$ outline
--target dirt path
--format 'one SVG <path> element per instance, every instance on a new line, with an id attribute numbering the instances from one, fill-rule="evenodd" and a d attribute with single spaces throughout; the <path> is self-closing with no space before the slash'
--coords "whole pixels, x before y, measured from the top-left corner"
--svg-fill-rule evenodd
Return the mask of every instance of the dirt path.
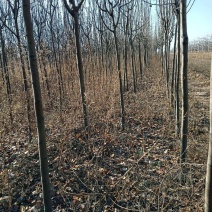
<path id="1" fill-rule="evenodd" d="M 197 101 L 207 107 L 209 107 L 210 87 L 210 66 L 211 58 L 210 53 L 191 53 L 189 56 L 189 83 L 189 93 L 191 100 L 192 98 L 196 101 Z"/>
<path id="2" fill-rule="evenodd" d="M 189 90 L 190 96 L 194 98 L 201 103 L 206 104 L 208 107 L 210 92 L 209 93 L 210 86 L 210 70 L 211 54 L 209 53 L 191 53 L 189 56 Z"/>
<path id="3" fill-rule="evenodd" d="M 189 74 L 189 92 L 190 96 L 194 98 L 195 100 L 208 106 L 210 93 L 210 79 L 205 76 L 206 75 L 201 74 L 197 74 L 195 70 L 191 70 Z"/>
<path id="4" fill-rule="evenodd" d="M 207 152 L 208 136 L 210 123 L 209 120 L 209 109 L 210 87 L 210 83 L 211 53 L 193 53 L 189 55 L 189 68 L 188 75 L 189 97 L 189 105 L 190 109 L 189 120 L 189 126 L 191 134 L 190 139 L 193 142 L 190 142 L 190 155 L 196 155 L 198 163 L 205 163 L 205 158 L 207 158 Z"/>

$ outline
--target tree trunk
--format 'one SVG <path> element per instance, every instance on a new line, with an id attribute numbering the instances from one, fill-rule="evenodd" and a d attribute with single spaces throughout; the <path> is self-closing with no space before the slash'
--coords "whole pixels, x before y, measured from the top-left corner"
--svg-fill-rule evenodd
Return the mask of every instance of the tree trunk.
<path id="1" fill-rule="evenodd" d="M 175 85 L 176 71 L 176 49 L 177 33 L 177 28 L 178 26 L 176 22 L 175 28 L 175 32 L 174 45 L 173 59 L 172 74 L 171 89 L 171 96 L 170 101 L 172 109 L 174 106 L 174 89 Z"/>
<path id="2" fill-rule="evenodd" d="M 114 27 L 114 36 L 116 51 L 117 61 L 117 65 L 119 80 L 120 97 L 121 109 L 121 126 L 123 131 L 125 128 L 125 118 L 124 103 L 123 88 L 122 84 L 121 67 L 120 54 L 118 46 L 118 40 L 116 32 L 116 27 Z"/>
<path id="3" fill-rule="evenodd" d="M 1 49 L 1 54 L 2 54 L 0 58 L 1 59 L 2 69 L 2 76 L 3 82 L 6 82 L 6 91 L 8 100 L 9 108 L 10 120 L 11 124 L 13 123 L 12 108 L 12 104 L 11 87 L 9 74 L 7 61 L 7 57 L 5 49 L 5 43 L 2 32 L 2 29 L 0 29 L 0 33 Z"/>
<path id="4" fill-rule="evenodd" d="M 87 133 L 88 127 L 88 122 L 87 105 L 85 93 L 85 89 L 84 74 L 83 63 L 82 59 L 82 55 L 80 39 L 79 20 L 79 10 L 82 5 L 84 1 L 85 0 L 81 0 L 81 1 L 77 7 L 74 2 L 75 1 L 70 1 L 70 2 L 72 5 L 72 10 L 69 6 L 66 0 L 64 0 L 64 3 L 66 8 L 70 14 L 74 19 L 75 38 L 76 52 L 77 58 L 77 62 L 79 74 L 80 86 L 82 103 L 83 113 L 84 122 L 84 126 L 86 133 L 86 139 L 88 135 Z"/>
<path id="5" fill-rule="evenodd" d="M 30 96 L 28 87 L 27 76 L 24 62 L 23 49 L 22 51 L 21 39 L 19 31 L 18 19 L 14 15 L 15 23 L 15 28 L 16 36 L 18 44 L 18 49 L 20 56 L 21 66 L 23 79 L 24 87 L 25 100 L 26 104 L 27 118 L 28 129 L 29 141 L 31 141 L 31 131 L 30 116 Z"/>
<path id="6" fill-rule="evenodd" d="M 50 104 L 48 105 L 52 106 L 51 97 L 50 85 L 49 84 L 47 71 L 45 58 L 44 57 L 42 52 L 41 58 L 42 64 L 43 62 L 44 77 L 46 85 L 48 97 L 49 97 L 49 102 Z"/>
<path id="7" fill-rule="evenodd" d="M 182 97 L 182 113 L 181 136 L 181 161 L 182 163 L 185 162 L 187 150 L 187 146 L 188 128 L 188 81 L 187 76 L 188 56 L 188 44 L 187 25 L 187 19 L 186 6 L 187 1 L 185 0 L 181 0 L 180 3 L 180 15 L 182 32 L 182 57 L 181 76 Z"/>
<path id="8" fill-rule="evenodd" d="M 212 54 L 211 56 L 211 65 L 210 82 L 210 125 L 209 142 L 209 148 L 208 152 L 207 167 L 206 179 L 205 190 L 205 212 L 211 212 L 212 210 Z"/>
<path id="9" fill-rule="evenodd" d="M 132 33 L 132 27 L 131 30 L 130 40 L 131 52 L 131 59 L 132 69 L 132 73 L 133 87 L 134 93 L 136 93 L 136 76 L 135 71 L 136 73 L 135 68 L 135 52 L 133 44 Z"/>
<path id="10" fill-rule="evenodd" d="M 175 86 L 175 113 L 176 111 L 175 130 L 176 136 L 179 136 L 180 134 L 180 120 L 179 97 L 179 81 L 180 75 L 179 77 L 180 71 L 180 67 L 181 63 L 180 56 L 180 33 L 181 35 L 180 30 L 180 14 L 178 14 L 177 19 L 178 23 L 178 27 L 177 38 L 178 39 L 177 44 L 177 65 L 176 69 Z"/>
<path id="11" fill-rule="evenodd" d="M 59 109 L 60 113 L 61 113 L 63 105 L 62 106 L 63 100 L 63 90 L 62 73 L 59 65 L 60 63 L 60 61 L 58 61 L 56 49 L 55 44 L 54 36 L 54 32 L 52 28 L 53 27 L 52 25 L 52 21 L 53 17 L 51 17 L 51 22 L 50 20 L 51 25 L 50 27 L 51 37 L 53 52 L 52 51 L 55 63 L 55 66 L 57 74 L 57 81 L 59 89 Z"/>
<path id="12" fill-rule="evenodd" d="M 79 24 L 78 12 L 75 12 L 73 17 L 74 17 L 75 36 L 75 38 L 77 54 L 78 67 L 80 83 L 81 95 L 83 108 L 84 122 L 84 126 L 86 130 L 88 126 L 88 121 L 87 106 L 85 94 L 85 90 L 84 75 L 83 64 L 82 59 L 81 46 L 80 41 Z"/>
<path id="13" fill-rule="evenodd" d="M 141 49 L 141 45 L 140 40 L 138 41 L 139 47 L 139 51 L 138 49 L 139 53 L 139 61 L 140 75 L 140 81 L 142 81 L 143 72 L 142 63 L 142 58 Z"/>
<path id="14" fill-rule="evenodd" d="M 50 212 L 52 211 L 52 207 L 50 189 L 50 185 L 49 174 L 48 165 L 47 152 L 46 143 L 45 130 L 44 119 L 42 103 L 42 99 L 40 85 L 38 69 L 37 59 L 36 55 L 34 37 L 33 32 L 33 27 L 31 19 L 30 8 L 30 1 L 28 0 L 22 0 L 23 9 L 23 13 L 26 31 L 28 46 L 28 51 L 30 62 L 31 73 L 33 89 L 34 93 L 34 102 L 35 110 L 37 125 L 38 138 L 39 152 L 40 163 L 41 177 L 43 192 L 44 204 L 45 210 L 46 212 Z"/>
<path id="15" fill-rule="evenodd" d="M 124 87 L 125 91 L 128 91 L 129 90 L 128 77 L 128 51 L 127 36 L 127 32 L 125 32 L 124 52 Z"/>
<path id="16" fill-rule="evenodd" d="M 164 51 L 165 57 L 165 71 L 166 77 L 165 75 L 166 81 L 166 88 L 167 98 L 169 98 L 169 47 L 168 40 L 168 36 L 169 35 L 165 34 L 165 45 L 164 49 L 165 47 L 165 53 Z"/>

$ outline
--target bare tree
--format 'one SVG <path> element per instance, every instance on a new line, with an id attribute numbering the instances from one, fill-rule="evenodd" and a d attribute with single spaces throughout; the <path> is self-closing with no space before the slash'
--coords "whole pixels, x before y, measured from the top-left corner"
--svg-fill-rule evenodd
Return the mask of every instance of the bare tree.
<path id="1" fill-rule="evenodd" d="M 48 77 L 49 78 L 47 71 L 47 66 L 45 56 L 45 47 L 44 42 L 45 30 L 48 16 L 47 11 L 45 8 L 46 7 L 45 2 L 41 1 L 38 1 L 36 5 L 36 6 L 33 7 L 32 12 L 32 17 L 34 21 L 34 27 L 35 35 L 35 40 L 37 48 L 37 55 L 40 68 L 44 73 L 42 74 L 43 78 L 43 82 L 45 82 L 44 88 L 46 84 L 46 89 L 44 89 L 44 91 L 47 90 L 47 94 L 49 99 L 50 105 L 51 106 L 52 106 L 51 95 L 50 85 L 49 81 Z M 37 41 L 36 39 L 37 37 Z"/>
<path id="2" fill-rule="evenodd" d="M 149 44 L 148 37 L 150 13 L 150 9 L 143 5 L 143 2 L 139 1 L 136 3 L 138 4 L 137 9 L 137 17 L 138 21 L 137 26 L 138 24 L 139 29 L 136 33 L 136 37 L 138 45 L 138 52 L 139 66 L 140 78 L 142 81 L 143 71 L 143 61 L 146 66 L 147 64 L 148 57 L 147 59 L 148 52 L 148 48 Z M 144 12 L 146 9 L 149 13 L 149 15 L 146 15 L 148 14 Z M 142 58 L 143 55 L 143 60 Z"/>
<path id="3" fill-rule="evenodd" d="M 187 150 L 187 146 L 188 128 L 188 80 L 187 76 L 188 58 L 188 44 L 187 25 L 187 14 L 186 10 L 187 2 L 186 0 L 180 0 L 180 12 L 181 32 L 181 37 L 182 39 L 181 43 L 182 47 L 182 57 L 181 76 L 182 98 L 182 114 L 181 133 L 181 162 L 185 162 Z"/>
<path id="4" fill-rule="evenodd" d="M 49 25 L 51 40 L 53 57 L 56 70 L 57 81 L 59 89 L 59 109 L 61 113 L 63 100 L 64 91 L 63 80 L 61 66 L 61 59 L 60 57 L 58 44 L 60 39 L 59 36 L 61 30 L 62 32 L 62 29 L 59 30 L 58 23 L 59 25 L 59 20 L 55 18 L 55 17 L 59 16 L 57 8 L 59 3 L 59 2 L 54 0 L 50 0 L 49 3 L 50 4 L 49 13 L 50 18 Z"/>
<path id="5" fill-rule="evenodd" d="M 129 90 L 128 73 L 128 51 L 129 47 L 128 46 L 129 40 L 128 36 L 129 32 L 129 19 L 130 19 L 129 15 L 129 11 L 128 9 L 126 15 L 123 15 L 123 21 L 124 37 L 124 84 L 123 82 L 124 86 L 124 90 L 128 91 Z"/>
<path id="6" fill-rule="evenodd" d="M 85 129 L 89 128 L 88 127 L 88 121 L 87 106 L 85 92 L 85 91 L 84 72 L 83 67 L 82 55 L 80 39 L 79 16 L 79 11 L 84 1 L 85 0 L 81 0 L 79 4 L 77 5 L 76 5 L 74 0 L 70 0 L 70 7 L 66 0 L 63 0 L 65 7 L 71 15 L 72 16 L 74 20 L 75 38 L 75 42 L 77 54 L 77 62 L 79 74 L 80 83 L 81 95 L 83 108 L 84 124 Z"/>
<path id="7" fill-rule="evenodd" d="M 143 55 L 144 65 L 146 66 L 148 65 L 148 61 L 150 49 L 150 42 L 151 34 L 150 36 L 151 30 L 150 32 L 151 24 L 151 15 L 150 17 L 151 11 L 151 5 L 150 7 L 147 3 L 145 6 L 143 5 L 145 8 L 143 10 L 143 21 L 142 26 L 143 24 L 142 34 L 141 32 L 142 37 L 143 51 L 144 51 Z"/>
<path id="8" fill-rule="evenodd" d="M 175 11 L 177 22 L 177 35 L 174 35 L 177 37 L 176 46 L 176 52 L 177 50 L 176 56 L 175 67 L 176 65 L 175 72 L 174 81 L 174 85 L 175 107 L 175 132 L 176 136 L 179 136 L 180 134 L 180 103 L 179 92 L 180 68 L 180 62 L 181 60 L 180 55 L 181 51 L 180 42 L 181 27 L 180 18 L 180 8 L 179 1 L 177 0 L 175 0 Z M 174 64 L 173 65 L 174 67 Z"/>
<path id="9" fill-rule="evenodd" d="M 164 0 L 159 0 L 160 8 L 159 6 L 160 12 L 159 10 L 159 15 L 161 22 L 161 27 L 163 28 L 164 42 L 164 58 L 161 59 L 164 60 L 165 58 L 165 62 L 166 86 L 167 96 L 168 98 L 170 93 L 169 90 L 169 80 L 170 76 L 169 71 L 169 66 L 170 50 L 170 46 L 172 39 L 173 36 L 174 16 L 172 8 L 172 1 L 168 0 L 168 2 Z M 164 64 L 164 62 L 161 63 Z"/>
<path id="10" fill-rule="evenodd" d="M 8 12 L 7 10 L 8 15 L 12 17 L 13 20 L 10 20 L 10 22 L 4 22 L 2 19 L 2 17 L 0 17 L 0 20 L 9 31 L 16 37 L 17 41 L 18 49 L 18 54 L 19 52 L 21 66 L 23 79 L 24 89 L 25 98 L 27 115 L 28 133 L 29 137 L 29 141 L 31 141 L 31 133 L 30 114 L 30 95 L 28 87 L 30 87 L 28 85 L 26 69 L 24 61 L 24 57 L 21 39 L 21 36 L 19 24 L 19 18 L 20 6 L 20 2 L 19 0 L 15 0 L 11 1 L 7 0 L 5 3 L 5 5 L 7 1 L 8 7 Z M 13 21 L 14 23 L 11 22 Z"/>
<path id="11" fill-rule="evenodd" d="M 173 85 L 175 85 L 176 69 L 176 57 L 177 41 L 177 35 L 178 25 L 176 20 L 175 26 L 174 41 L 174 50 L 173 54 L 172 69 L 172 73 L 171 86 L 170 97 L 171 95 L 170 102 L 172 107 L 174 108 L 174 93 L 175 89 L 174 91 L 175 86 Z"/>
<path id="12" fill-rule="evenodd" d="M 45 130 L 44 119 L 42 101 L 40 85 L 39 76 L 35 46 L 33 31 L 33 26 L 31 18 L 30 7 L 30 1 L 28 0 L 23 0 L 22 3 L 23 9 L 23 13 L 26 31 L 28 47 L 28 51 L 30 62 L 31 73 L 33 89 L 34 93 L 34 104 L 36 116 L 37 126 L 38 138 L 39 152 L 40 162 L 41 178 L 42 180 L 43 194 L 45 211 L 50 212 L 52 211 L 51 195 L 50 190 L 50 182 L 49 178 L 48 161 L 47 154 L 46 141 Z"/>
<path id="13" fill-rule="evenodd" d="M 5 48 L 5 40 L 3 34 L 3 25 L 0 25 L 0 38 L 1 50 L 1 54 L 0 58 L 2 69 L 2 78 L 5 85 L 6 83 L 6 90 L 8 101 L 9 107 L 9 111 L 11 124 L 13 123 L 12 106 L 11 85 L 10 81 L 10 77 L 8 67 L 8 63 L 7 54 Z"/>
<path id="14" fill-rule="evenodd" d="M 123 1 L 119 0 L 112 2 L 109 0 L 101 2 L 100 4 L 98 0 L 96 1 L 99 8 L 100 8 L 102 12 L 106 13 L 110 19 L 110 25 L 108 25 L 104 19 L 105 18 L 101 15 L 102 20 L 105 26 L 109 31 L 113 33 L 115 46 L 116 51 L 117 67 L 118 74 L 119 80 L 120 95 L 121 111 L 121 125 L 123 131 L 125 128 L 125 113 L 124 102 L 123 87 L 122 83 L 121 64 L 121 58 L 119 46 L 118 41 L 117 29 L 119 24 L 121 9 L 128 3 L 123 3 Z"/>
<path id="15" fill-rule="evenodd" d="M 208 51 L 208 52 L 212 50 L 212 35 L 207 35 L 209 36 L 202 37 L 190 42 L 189 43 L 189 51 L 193 52 Z"/>
<path id="16" fill-rule="evenodd" d="M 135 58 L 136 60 L 135 53 L 135 49 L 134 45 L 135 35 L 134 35 L 136 31 L 136 30 L 133 26 L 137 27 L 136 24 L 135 20 L 132 19 L 132 17 L 130 17 L 129 37 L 130 44 L 131 50 L 131 58 L 132 68 L 132 72 L 133 88 L 134 92 L 136 93 L 137 88 L 136 87 L 137 85 L 136 80 L 137 82 L 136 77 L 136 67 L 135 62 L 136 64 Z"/>

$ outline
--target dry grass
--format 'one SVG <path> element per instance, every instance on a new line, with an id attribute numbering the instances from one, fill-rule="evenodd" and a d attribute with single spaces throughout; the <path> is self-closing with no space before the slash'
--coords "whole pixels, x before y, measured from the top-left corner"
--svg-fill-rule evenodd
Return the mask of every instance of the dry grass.
<path id="1" fill-rule="evenodd" d="M 210 65 L 212 54 L 211 52 L 201 52 L 199 53 L 190 53 L 189 56 L 189 62 L 190 68 L 196 72 L 197 74 L 204 75 L 209 79 L 210 69 Z"/>
<path id="2" fill-rule="evenodd" d="M 121 132 L 120 121 L 119 87 L 114 60 L 113 73 L 106 76 L 106 72 L 94 58 L 90 61 L 85 61 L 86 77 L 86 83 L 90 128 L 89 140 L 85 141 L 83 129 L 83 121 L 77 72 L 74 62 L 72 67 L 68 64 L 63 64 L 64 94 L 62 107 L 59 111 L 58 85 L 54 68 L 47 67 L 50 82 L 52 107 L 49 103 L 45 82 L 41 75 L 41 81 L 44 103 L 47 140 L 51 181 L 52 185 L 53 204 L 55 211 L 106 211 L 203 211 L 204 197 L 204 186 L 207 151 L 207 145 L 208 133 L 206 129 L 208 125 L 208 108 L 207 101 L 201 102 L 196 93 L 197 84 L 208 76 L 208 67 L 204 62 L 204 66 L 196 62 L 206 60 L 208 65 L 209 57 L 202 54 L 191 54 L 191 59 L 189 75 L 190 91 L 190 128 L 188 154 L 188 158 L 184 168 L 186 172 L 185 181 L 181 182 L 182 169 L 179 163 L 179 140 L 174 137 L 174 120 L 169 116 L 170 110 L 169 101 L 166 97 L 163 78 L 157 58 L 152 60 L 149 67 L 145 68 L 142 82 L 138 80 L 138 93 L 133 92 L 131 79 L 130 83 L 130 91 L 124 93 L 126 113 L 126 130 Z M 7 101 L 5 91 L 1 89 L 1 137 L 0 148 L 2 153 L 0 157 L 1 168 L 0 173 L 0 211 L 26 211 L 33 208 L 43 209 L 42 200 L 34 112 L 31 110 L 31 123 L 33 127 L 33 143 L 28 143 L 27 129 L 23 91 L 21 84 L 21 75 L 17 74 L 11 77 L 13 93 L 13 102 L 12 109 L 14 116 L 13 126 L 9 124 Z M 201 88 L 207 90 L 206 84 Z M 199 67 L 204 67 L 201 72 Z"/>

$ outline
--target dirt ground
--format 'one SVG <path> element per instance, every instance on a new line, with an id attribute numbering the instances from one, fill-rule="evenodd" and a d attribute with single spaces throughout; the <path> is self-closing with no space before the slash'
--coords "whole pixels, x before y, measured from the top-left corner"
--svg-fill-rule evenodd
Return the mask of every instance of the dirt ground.
<path id="1" fill-rule="evenodd" d="M 90 131 L 88 140 L 85 139 L 82 123 L 82 117 L 77 107 L 67 108 L 61 116 L 56 111 L 45 109 L 46 130 L 50 172 L 50 176 L 52 187 L 52 199 L 54 211 L 149 211 L 203 211 L 204 199 L 204 189 L 209 126 L 209 83 L 211 54 L 207 53 L 189 53 L 189 124 L 188 157 L 184 167 L 186 171 L 185 179 L 182 183 L 182 168 L 179 162 L 179 156 L 180 144 L 179 139 L 175 137 L 173 118 L 170 114 L 170 108 L 164 87 L 164 80 L 158 62 L 152 62 L 150 66 L 144 70 L 144 76 L 142 82 L 138 82 L 138 93 L 133 93 L 131 84 L 130 91 L 125 93 L 126 121 L 126 130 L 122 131 L 120 125 L 120 117 L 118 88 L 116 78 L 110 88 L 114 93 L 98 93 L 103 87 L 97 87 L 101 84 L 96 82 L 94 98 L 89 101 Z M 36 129 L 31 143 L 27 141 L 26 126 L 22 120 L 17 118 L 17 127 L 2 129 L 0 147 L 1 152 L 0 159 L 0 211 L 42 211 L 43 207 L 39 168 L 39 157 L 37 147 Z M 21 106 L 17 104 L 15 108 L 18 112 Z M 91 87 L 87 96 L 93 91 Z M 76 101 L 80 96 L 76 93 Z M 22 116 L 17 112 L 17 117 Z"/>

